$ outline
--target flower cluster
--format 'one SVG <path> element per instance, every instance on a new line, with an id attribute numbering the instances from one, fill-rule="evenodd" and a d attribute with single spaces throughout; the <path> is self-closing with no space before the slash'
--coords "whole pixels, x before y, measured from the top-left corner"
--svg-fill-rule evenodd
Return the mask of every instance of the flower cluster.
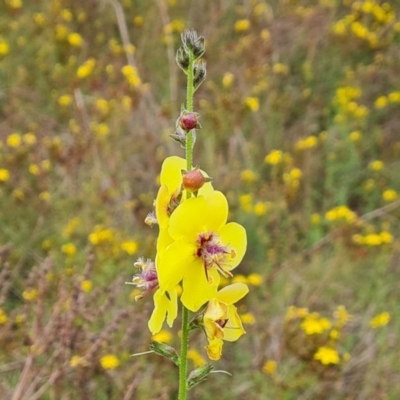
<path id="1" fill-rule="evenodd" d="M 210 359 L 218 360 L 221 356 L 223 339 L 229 341 L 236 340 L 245 333 L 234 304 L 248 293 L 248 287 L 243 283 L 235 283 L 218 291 L 220 276 L 231 277 L 232 271 L 242 261 L 246 248 L 246 232 L 242 226 L 233 222 L 227 224 L 228 206 L 226 198 L 221 192 L 214 190 L 205 172 L 196 169 L 204 178 L 197 187 L 186 188 L 185 179 L 192 171 L 185 172 L 186 160 L 176 156 L 165 158 L 160 175 L 160 186 L 155 202 L 155 214 L 159 229 L 155 266 L 150 261 L 135 264 L 143 271 L 134 277 L 133 283 L 146 289 L 140 297 L 154 291 L 154 310 L 149 322 L 149 328 L 153 335 L 161 330 L 164 320 L 171 326 L 177 315 L 177 286 L 182 285 L 182 291 L 180 300 L 185 307 L 193 312 L 197 312 L 208 302 L 205 310 L 201 313 L 203 320 L 201 324 L 206 334 L 209 344 L 206 349 Z M 197 196 L 187 196 L 195 188 Z"/>

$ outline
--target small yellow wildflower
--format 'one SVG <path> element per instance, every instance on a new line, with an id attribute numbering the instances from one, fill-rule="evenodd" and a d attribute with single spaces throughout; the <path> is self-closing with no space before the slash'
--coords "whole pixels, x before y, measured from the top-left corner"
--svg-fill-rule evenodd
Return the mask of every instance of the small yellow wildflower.
<path id="1" fill-rule="evenodd" d="M 314 356 L 314 359 L 318 360 L 324 365 L 335 364 L 339 364 L 340 360 L 338 352 L 334 349 L 330 347 L 324 346 L 323 346 L 318 349 Z"/>
<path id="2" fill-rule="evenodd" d="M 22 296 L 25 300 L 30 301 L 35 300 L 37 298 L 38 294 L 38 290 L 36 289 L 28 289 L 24 291 L 23 290 Z"/>
<path id="3" fill-rule="evenodd" d="M 253 212 L 255 215 L 260 216 L 265 215 L 268 210 L 270 207 L 270 203 L 268 202 L 261 202 L 259 201 L 254 205 Z"/>
<path id="4" fill-rule="evenodd" d="M 81 282 L 81 287 L 82 291 L 86 292 L 87 293 L 91 291 L 92 290 L 92 286 L 93 286 L 91 281 L 87 279 Z"/>
<path id="5" fill-rule="evenodd" d="M 161 330 L 161 331 L 154 335 L 152 337 L 153 340 L 158 342 L 165 343 L 169 343 L 172 339 L 172 335 L 169 331 L 163 330 Z"/>
<path id="6" fill-rule="evenodd" d="M 249 313 L 241 314 L 240 317 L 241 319 L 243 324 L 254 325 L 256 322 L 254 315 L 252 313 L 248 312 Z"/>
<path id="7" fill-rule="evenodd" d="M 375 161 L 370 162 L 369 167 L 369 169 L 375 171 L 379 171 L 383 169 L 384 165 L 384 163 L 383 162 L 379 160 L 375 160 Z"/>
<path id="8" fill-rule="evenodd" d="M 228 72 L 226 72 L 223 77 L 222 80 L 222 84 L 225 89 L 226 87 L 226 89 L 231 87 L 233 83 L 234 79 L 234 75 L 232 73 Z"/>
<path id="9" fill-rule="evenodd" d="M 339 305 L 336 309 L 334 313 L 334 317 L 337 321 L 337 323 L 341 326 L 345 325 L 348 321 L 352 319 L 352 317 L 348 312 L 344 305 Z"/>
<path id="10" fill-rule="evenodd" d="M 40 171 L 40 169 L 38 165 L 36 164 L 30 164 L 28 168 L 28 169 L 31 174 L 36 176 L 39 175 Z"/>
<path id="11" fill-rule="evenodd" d="M 248 275 L 247 279 L 247 283 L 254 286 L 259 286 L 263 283 L 263 279 L 261 275 L 257 273 L 253 273 L 249 275 Z"/>
<path id="12" fill-rule="evenodd" d="M 349 139 L 354 142 L 355 142 L 359 141 L 362 137 L 362 135 L 360 131 L 354 131 L 349 134 Z"/>
<path id="13" fill-rule="evenodd" d="M 4 56 L 8 54 L 9 52 L 9 44 L 3 40 L 1 38 L 0 40 L 0 56 Z"/>
<path id="14" fill-rule="evenodd" d="M 139 15 L 133 18 L 133 23 L 134 25 L 139 27 L 143 25 L 144 21 L 144 20 L 143 16 Z"/>
<path id="15" fill-rule="evenodd" d="M 394 239 L 392 235 L 387 231 L 383 231 L 380 233 L 380 237 L 382 244 L 388 244 L 392 243 Z"/>
<path id="16" fill-rule="evenodd" d="M 43 27 L 44 26 L 46 22 L 46 18 L 44 14 L 42 13 L 36 13 L 33 15 L 33 19 L 36 24 L 41 27 Z"/>
<path id="17" fill-rule="evenodd" d="M 241 171 L 240 176 L 242 181 L 248 183 L 253 183 L 255 180 L 256 182 L 257 177 L 254 171 L 250 170 L 251 169 L 248 169 Z"/>
<path id="18" fill-rule="evenodd" d="M 390 322 L 391 317 L 389 313 L 387 312 L 382 312 L 371 319 L 369 323 L 370 327 L 375 329 L 380 327 L 385 326 Z"/>
<path id="19" fill-rule="evenodd" d="M 375 233 L 371 233 L 364 236 L 363 241 L 363 242 L 365 245 L 373 247 L 378 246 L 382 244 L 382 239 L 380 235 Z"/>
<path id="20" fill-rule="evenodd" d="M 245 106 L 251 110 L 253 112 L 257 112 L 259 109 L 259 99 L 255 97 L 247 97 L 244 102 Z"/>
<path id="21" fill-rule="evenodd" d="M 100 358 L 100 363 L 102 367 L 102 368 L 107 370 L 109 369 L 113 369 L 117 368 L 120 364 L 120 362 L 118 358 L 113 354 L 108 354 Z"/>
<path id="22" fill-rule="evenodd" d="M 277 362 L 273 360 L 267 360 L 263 366 L 262 369 L 263 372 L 268 375 L 273 375 L 276 373 L 277 367 Z"/>
<path id="23" fill-rule="evenodd" d="M 196 367 L 200 367 L 206 364 L 206 362 L 204 358 L 199 354 L 197 350 L 191 349 L 189 349 L 188 352 L 188 358 L 192 360 L 194 363 Z"/>
<path id="24" fill-rule="evenodd" d="M 400 103 L 400 91 L 396 91 L 388 94 L 388 98 L 390 102 L 395 103 Z"/>
<path id="25" fill-rule="evenodd" d="M 232 279 L 232 283 L 238 283 L 236 282 L 246 283 L 248 282 L 247 277 L 241 274 L 236 274 Z"/>
<path id="26" fill-rule="evenodd" d="M 81 66 L 79 66 L 76 73 L 78 78 L 83 79 L 87 78 L 89 76 L 93 73 L 95 65 L 96 65 L 96 60 L 93 58 L 89 58 L 88 60 L 84 62 Z"/>
<path id="27" fill-rule="evenodd" d="M 239 200 L 241 208 L 245 211 L 250 213 L 252 210 L 252 203 L 253 199 L 251 194 L 244 194 L 240 196 Z"/>
<path id="28" fill-rule="evenodd" d="M 7 138 L 7 144 L 9 147 L 16 148 L 20 146 L 22 141 L 21 135 L 18 133 L 12 133 L 14 134 L 10 134 Z"/>
<path id="29" fill-rule="evenodd" d="M 110 132 L 110 130 L 109 126 L 105 123 L 101 123 L 97 124 L 92 124 L 91 127 L 98 138 L 103 138 L 107 136 Z"/>
<path id="30" fill-rule="evenodd" d="M 36 135 L 34 133 L 30 132 L 27 133 L 23 135 L 23 140 L 26 144 L 30 145 L 34 145 L 37 141 Z"/>
<path id="31" fill-rule="evenodd" d="M 313 213 L 310 218 L 310 221 L 312 225 L 319 225 L 321 222 L 321 216 L 317 213 Z"/>
<path id="32" fill-rule="evenodd" d="M 288 66 L 282 63 L 277 63 L 273 65 L 272 69 L 275 74 L 282 75 L 286 75 L 289 73 L 289 69 Z"/>
<path id="33" fill-rule="evenodd" d="M 301 324 L 300 327 L 307 335 L 320 334 L 327 330 L 331 328 L 331 323 L 328 318 L 320 317 L 318 313 L 312 313 L 308 315 L 307 315 Z"/>
<path id="34" fill-rule="evenodd" d="M 68 35 L 67 39 L 70 45 L 76 47 L 81 47 L 83 43 L 83 39 L 81 35 L 79 33 L 73 32 Z"/>
<path id="35" fill-rule="evenodd" d="M 391 189 L 387 189 L 382 193 L 382 197 L 386 202 L 390 202 L 395 200 L 398 198 L 398 194 L 395 190 Z"/>
<path id="36" fill-rule="evenodd" d="M 48 201 L 51 199 L 51 195 L 50 192 L 46 191 L 44 191 L 39 194 L 39 199 L 43 200 L 44 201 Z"/>
<path id="37" fill-rule="evenodd" d="M 276 165 L 282 162 L 283 158 L 283 154 L 281 150 L 273 150 L 265 157 L 264 162 L 271 165 Z"/>
<path id="38" fill-rule="evenodd" d="M 67 22 L 71 22 L 73 18 L 73 16 L 72 12 L 68 9 L 63 9 L 60 14 L 62 19 Z"/>
<path id="39" fill-rule="evenodd" d="M 0 310 L 0 325 L 5 324 L 8 322 L 8 317 L 5 312 L 1 307 Z"/>
<path id="40" fill-rule="evenodd" d="M 235 22 L 234 28 L 236 32 L 241 33 L 248 31 L 250 27 L 250 21 L 247 19 L 242 19 Z"/>
<path id="41" fill-rule="evenodd" d="M 136 68 L 130 65 L 126 65 L 122 67 L 121 71 L 124 76 L 131 87 L 136 87 L 140 85 L 141 84 L 141 80 L 138 74 L 138 72 Z"/>
<path id="42" fill-rule="evenodd" d="M 271 34 L 269 30 L 267 29 L 262 29 L 260 35 L 260 36 L 263 40 L 267 42 L 268 41 L 270 40 L 271 36 Z"/>
<path id="43" fill-rule="evenodd" d="M 0 168 L 0 182 L 5 182 L 9 180 L 10 174 L 8 170 L 4 168 Z"/>
<path id="44" fill-rule="evenodd" d="M 61 95 L 57 100 L 58 104 L 63 107 L 66 107 L 72 104 L 72 96 L 67 94 L 63 95 Z"/>
<path id="45" fill-rule="evenodd" d="M 77 250 L 76 246 L 72 243 L 66 243 L 68 244 L 64 244 L 61 248 L 61 251 L 69 257 L 73 257 L 76 254 Z"/>
<path id="46" fill-rule="evenodd" d="M 296 148 L 300 150 L 310 149 L 311 148 L 315 147 L 318 143 L 318 138 L 315 136 L 308 136 L 308 137 L 304 139 L 300 139 L 296 144 Z"/>
<path id="47" fill-rule="evenodd" d="M 40 162 L 40 164 L 41 168 L 45 171 L 50 171 L 52 166 L 51 163 L 51 161 L 47 159 L 45 159 Z"/>
<path id="48" fill-rule="evenodd" d="M 382 109 L 386 107 L 388 105 L 389 101 L 387 97 L 385 96 L 381 96 L 376 99 L 374 104 L 376 109 Z"/>
<path id="49" fill-rule="evenodd" d="M 130 255 L 134 255 L 137 252 L 138 248 L 138 244 L 136 241 L 132 240 L 127 240 L 121 243 L 121 249 L 125 251 L 126 253 Z"/>
<path id="50" fill-rule="evenodd" d="M 73 368 L 75 368 L 79 366 L 86 367 L 90 364 L 82 357 L 77 355 L 74 355 L 70 360 L 69 365 Z"/>

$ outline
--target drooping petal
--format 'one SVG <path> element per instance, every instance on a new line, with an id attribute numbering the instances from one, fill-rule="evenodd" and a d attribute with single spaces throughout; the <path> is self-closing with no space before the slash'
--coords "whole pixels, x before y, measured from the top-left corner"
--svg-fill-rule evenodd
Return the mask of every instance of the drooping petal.
<path id="1" fill-rule="evenodd" d="M 244 227 L 237 223 L 231 222 L 222 227 L 218 232 L 222 242 L 233 249 L 235 253 L 235 257 L 226 257 L 226 263 L 224 263 L 224 268 L 229 271 L 233 269 L 238 266 L 242 259 L 246 251 L 247 245 L 247 236 Z"/>
<path id="2" fill-rule="evenodd" d="M 176 241 L 167 247 L 163 253 L 157 255 L 156 266 L 160 288 L 167 290 L 172 290 L 182 280 L 185 275 L 189 265 L 192 263 L 195 258 L 194 255 L 196 251 L 194 244 L 180 241 Z"/>
<path id="3" fill-rule="evenodd" d="M 154 294 L 154 309 L 152 314 L 148 322 L 149 331 L 154 335 L 160 331 L 166 316 L 167 310 L 169 306 L 169 301 L 164 291 L 159 288 Z"/>
<path id="4" fill-rule="evenodd" d="M 221 302 L 231 305 L 235 303 L 244 297 L 249 291 L 248 286 L 245 284 L 241 282 L 237 282 L 237 283 L 232 284 L 225 287 L 220 290 L 216 295 L 216 299 L 217 299 Z"/>
<path id="5" fill-rule="evenodd" d="M 205 217 L 206 205 L 206 200 L 202 195 L 197 197 L 193 197 L 185 201 L 175 209 L 170 218 L 169 225 L 169 235 L 175 240 L 185 239 L 190 242 L 195 243 L 200 232 L 204 232 L 204 225 L 203 218 Z"/>
<path id="6" fill-rule="evenodd" d="M 157 220 L 160 228 L 165 227 L 168 223 L 169 220 L 168 209 L 171 198 L 171 196 L 167 186 L 165 185 L 161 185 L 158 191 L 157 196 L 155 202 L 155 208 Z"/>
<path id="7" fill-rule="evenodd" d="M 177 316 L 178 310 L 177 301 L 177 292 L 175 289 L 167 292 L 170 298 L 169 305 L 167 312 L 167 323 L 171 328 L 173 324 L 173 323 Z"/>
<path id="8" fill-rule="evenodd" d="M 235 341 L 241 337 L 242 335 L 246 333 L 244 329 L 240 318 L 237 312 L 237 310 L 235 306 L 231 305 L 229 307 L 229 317 L 228 322 L 225 326 L 223 330 L 224 330 L 224 337 L 223 339 L 227 341 Z"/>
<path id="9" fill-rule="evenodd" d="M 202 261 L 200 259 L 196 259 L 187 269 L 183 281 L 183 294 L 182 292 L 181 300 L 185 307 L 194 312 L 198 311 L 204 304 L 216 295 L 217 289 L 221 278 L 215 268 L 208 270 L 208 281 Z"/>
<path id="10" fill-rule="evenodd" d="M 221 339 L 215 338 L 209 342 L 209 345 L 205 346 L 206 351 L 208 356 L 211 360 L 215 360 L 215 361 L 220 359 L 222 355 L 222 350 L 223 342 Z"/>
<path id="11" fill-rule="evenodd" d="M 203 219 L 204 226 L 207 231 L 216 232 L 223 227 L 226 223 L 229 209 L 227 200 L 223 193 L 218 191 L 213 191 L 206 197 L 206 208 L 204 212 L 205 214 L 201 216 Z"/>
<path id="12" fill-rule="evenodd" d="M 171 196 L 176 194 L 180 188 L 182 181 L 182 170 L 186 169 L 186 160 L 180 157 L 176 156 L 172 156 L 165 159 L 162 165 L 160 176 L 160 185 L 166 185 Z"/>
<path id="13" fill-rule="evenodd" d="M 223 338 L 224 336 L 223 328 L 216 322 L 219 321 L 228 320 L 228 305 L 224 303 L 220 302 L 215 298 L 214 298 L 209 301 L 203 318 L 204 328 L 208 340 L 212 340 L 214 337 Z"/>

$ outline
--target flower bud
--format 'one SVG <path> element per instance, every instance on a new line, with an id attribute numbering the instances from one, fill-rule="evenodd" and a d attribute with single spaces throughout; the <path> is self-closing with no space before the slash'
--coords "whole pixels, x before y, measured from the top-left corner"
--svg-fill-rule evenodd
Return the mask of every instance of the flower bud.
<path id="1" fill-rule="evenodd" d="M 170 360 L 176 364 L 178 367 L 180 363 L 180 358 L 175 349 L 172 347 L 166 344 L 155 341 L 152 341 L 149 346 L 150 350 L 151 350 L 160 355 Z"/>
<path id="2" fill-rule="evenodd" d="M 207 180 L 206 179 L 203 175 L 198 169 L 195 169 L 184 173 L 182 180 L 182 185 L 184 189 L 190 192 L 197 192 L 204 184 Z"/>
<path id="3" fill-rule="evenodd" d="M 206 78 L 206 63 L 203 61 L 200 62 L 194 66 L 194 80 L 193 85 L 194 83 L 194 89 L 197 90 L 198 88 Z"/>
<path id="4" fill-rule="evenodd" d="M 183 47 L 179 47 L 176 54 L 176 61 L 179 67 L 180 67 L 186 74 L 190 63 L 189 56 Z"/>
<path id="5" fill-rule="evenodd" d="M 211 372 L 213 369 L 213 365 L 209 363 L 208 363 L 204 365 L 191 372 L 188 377 L 187 384 L 189 390 L 196 385 L 206 380 L 208 376 Z"/>
<path id="6" fill-rule="evenodd" d="M 169 136 L 176 142 L 182 145 L 180 146 L 184 148 L 186 147 L 186 137 L 187 133 L 179 126 L 178 126 L 174 134 L 170 134 Z"/>
<path id="7" fill-rule="evenodd" d="M 192 130 L 193 129 L 201 129 L 201 126 L 198 121 L 199 115 L 198 113 L 192 112 L 182 111 L 182 112 L 178 120 L 179 125 L 183 130 L 188 131 Z"/>

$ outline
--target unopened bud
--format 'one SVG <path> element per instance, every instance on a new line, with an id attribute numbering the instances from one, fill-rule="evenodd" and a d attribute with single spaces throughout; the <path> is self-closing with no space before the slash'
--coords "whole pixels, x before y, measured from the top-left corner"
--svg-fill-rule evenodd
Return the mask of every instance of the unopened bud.
<path id="1" fill-rule="evenodd" d="M 184 173 L 182 180 L 182 185 L 184 189 L 190 192 L 196 192 L 206 183 L 206 179 L 203 175 L 198 169 L 195 169 Z"/>
<path id="2" fill-rule="evenodd" d="M 179 67 L 180 67 L 186 74 L 190 63 L 189 56 L 183 47 L 179 47 L 176 54 L 176 61 Z"/>
<path id="3" fill-rule="evenodd" d="M 186 138 L 187 134 L 179 125 L 174 134 L 169 135 L 174 141 L 180 144 L 184 149 L 186 146 Z"/>
<path id="4" fill-rule="evenodd" d="M 180 363 L 180 359 L 178 354 L 174 348 L 166 344 L 155 341 L 152 341 L 149 346 L 150 350 L 151 350 L 160 355 L 170 360 L 176 364 L 178 367 Z"/>
<path id="5" fill-rule="evenodd" d="M 191 372 L 188 377 L 187 382 L 188 389 L 190 389 L 196 385 L 206 380 L 208 376 L 211 372 L 213 369 L 213 365 L 209 363 L 208 363 L 204 365 Z"/>
<path id="6" fill-rule="evenodd" d="M 192 130 L 193 129 L 201 129 L 201 125 L 199 124 L 198 119 L 200 115 L 198 113 L 192 112 L 182 111 L 182 112 L 178 120 L 179 124 L 179 125 L 183 130 L 188 131 Z"/>
<path id="7" fill-rule="evenodd" d="M 194 83 L 194 89 L 197 90 L 198 88 L 206 78 L 206 63 L 203 61 L 201 61 L 201 62 L 195 65 L 194 68 L 194 80 L 193 85 Z"/>

